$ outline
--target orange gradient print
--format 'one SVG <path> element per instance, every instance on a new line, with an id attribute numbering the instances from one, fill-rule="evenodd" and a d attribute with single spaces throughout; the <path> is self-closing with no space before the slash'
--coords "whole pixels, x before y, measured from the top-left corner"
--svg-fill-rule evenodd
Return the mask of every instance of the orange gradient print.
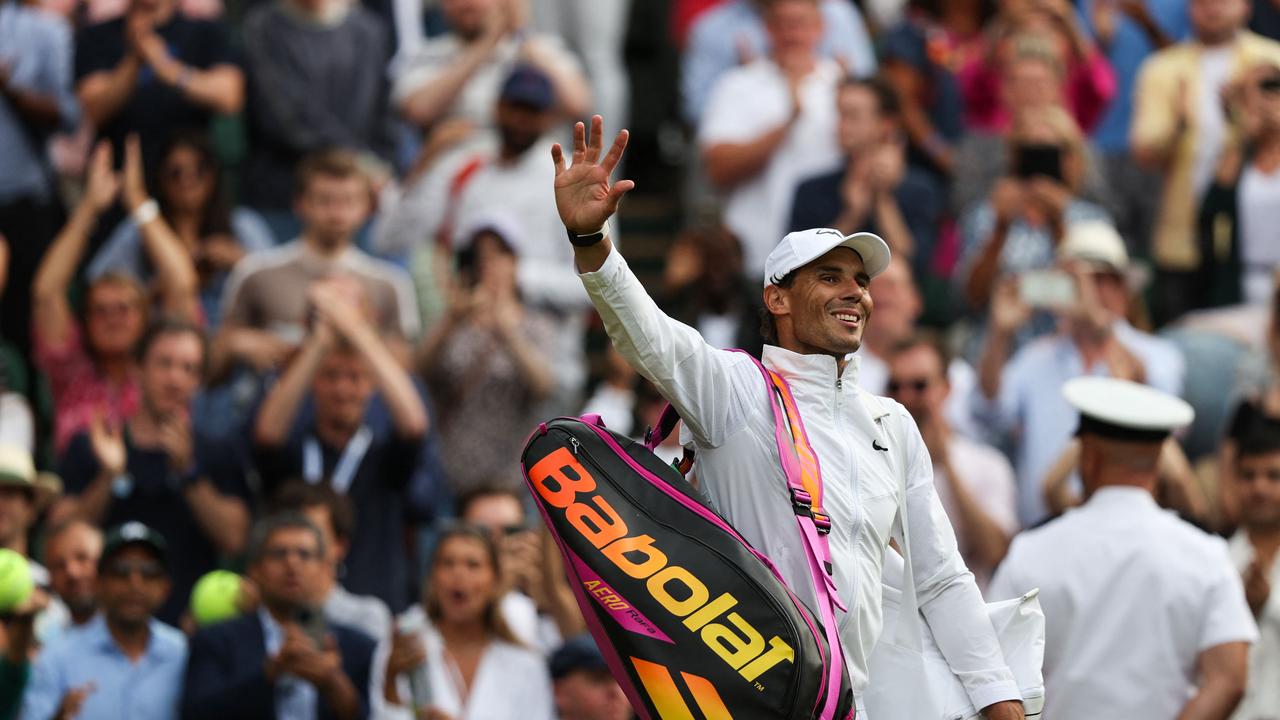
<path id="1" fill-rule="evenodd" d="M 693 714 L 682 696 L 674 678 L 666 667 L 634 657 L 630 657 L 643 686 L 653 703 L 661 720 L 694 720 Z M 706 720 L 732 720 L 732 717 L 712 684 L 702 677 L 683 672 L 681 676 L 694 700 Z"/>

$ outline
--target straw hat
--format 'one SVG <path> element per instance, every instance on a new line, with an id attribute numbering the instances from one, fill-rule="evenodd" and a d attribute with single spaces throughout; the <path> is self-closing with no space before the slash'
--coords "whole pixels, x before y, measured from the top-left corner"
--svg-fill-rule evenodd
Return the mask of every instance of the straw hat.
<path id="1" fill-rule="evenodd" d="M 31 489 L 37 510 L 42 510 L 63 493 L 63 485 L 59 477 L 54 474 L 36 471 L 31 454 L 23 448 L 13 444 L 0 444 L 0 486 L 20 487 Z"/>

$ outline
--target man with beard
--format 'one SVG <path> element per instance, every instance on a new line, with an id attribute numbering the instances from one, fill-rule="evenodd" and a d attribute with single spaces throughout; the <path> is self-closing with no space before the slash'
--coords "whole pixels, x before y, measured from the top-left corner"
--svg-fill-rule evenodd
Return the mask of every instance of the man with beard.
<path id="1" fill-rule="evenodd" d="M 1022 720 L 1024 712 L 1014 676 L 1006 665 L 979 592 L 960 555 L 952 528 L 935 491 L 928 451 L 916 425 L 901 405 L 865 394 L 857 385 L 858 351 L 873 308 L 871 281 L 888 266 L 891 254 L 884 240 L 870 233 L 847 234 L 825 227 L 787 234 L 765 258 L 762 297 L 767 313 L 763 364 L 788 383 L 803 425 L 805 452 L 823 479 L 821 505 L 790 495 L 776 444 L 774 397 L 747 355 L 715 349 L 697 331 L 662 314 L 609 239 L 608 221 L 634 182 L 609 178 L 626 149 L 627 133 L 622 130 L 606 154 L 603 144 L 603 119 L 592 118 L 590 145 L 583 124 L 576 125 L 571 168 L 560 145 L 553 146 L 555 199 L 585 285 L 617 350 L 672 403 L 685 422 L 684 436 L 696 448 L 698 481 L 711 502 L 750 544 L 767 556 L 800 599 L 834 618 L 860 719 L 866 717 L 862 696 L 876 679 L 869 675 L 868 659 L 881 631 L 881 578 L 891 537 L 905 541 L 893 528 L 900 511 L 909 513 L 910 574 L 925 618 L 947 663 L 960 679 L 970 701 L 989 720 Z M 830 567 L 825 583 L 849 608 L 820 608 L 809 570 L 810 556 L 795 525 L 796 514 L 829 522 Z"/>
<path id="2" fill-rule="evenodd" d="M 178 704 L 187 652 L 187 639 L 178 631 L 153 617 L 170 592 L 166 559 L 169 554 L 163 536 L 140 522 L 129 522 L 108 533 L 99 568 L 97 596 L 102 612 L 86 625 L 72 630 L 45 648 L 33 668 L 20 717 L 38 719 L 112 720 L 125 717 L 141 720 L 164 720 L 178 717 Z"/>
<path id="3" fill-rule="evenodd" d="M 498 213 L 520 219 L 523 232 L 517 283 L 525 304 L 564 316 L 555 348 L 548 353 L 559 360 L 557 371 L 561 389 L 571 394 L 585 383 L 585 366 L 582 355 L 582 312 L 590 305 L 572 269 L 572 254 L 563 240 L 563 231 L 551 189 L 552 175 L 545 162 L 553 141 L 547 136 L 558 118 L 555 92 L 551 77 L 533 65 L 518 66 L 506 79 L 494 112 L 501 144 L 494 157 L 466 178 L 458 194 L 451 224 L 455 248 L 465 243 L 467 233 Z"/>

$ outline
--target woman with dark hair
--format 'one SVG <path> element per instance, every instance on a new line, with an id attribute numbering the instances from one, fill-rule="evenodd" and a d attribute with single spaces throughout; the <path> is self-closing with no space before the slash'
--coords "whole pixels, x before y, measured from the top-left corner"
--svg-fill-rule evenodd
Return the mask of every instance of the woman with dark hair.
<path id="1" fill-rule="evenodd" d="M 255 212 L 246 208 L 230 208 L 224 185 L 224 175 L 209 140 L 201 133 L 183 132 L 174 135 L 163 147 L 152 170 L 149 185 L 155 192 L 159 221 L 167 224 L 193 258 L 199 277 L 199 297 L 209 328 L 217 327 L 222 286 L 229 271 L 244 254 L 270 247 L 274 242 L 269 228 Z M 91 280 L 112 271 L 129 275 L 148 284 L 154 275 L 154 262 L 147 256 L 135 218 L 128 218 L 119 224 L 89 265 L 88 274 Z"/>
<path id="2" fill-rule="evenodd" d="M 540 654 L 518 643 L 498 609 L 502 592 L 498 549 L 488 531 L 473 526 L 457 526 L 442 532 L 430 563 L 422 599 L 427 617 L 420 634 L 431 706 L 424 717 L 454 720 L 551 720 L 553 711 L 551 680 L 545 660 Z M 389 712 L 412 704 L 412 688 L 395 659 L 390 656 L 383 691 Z"/>
<path id="3" fill-rule="evenodd" d="M 452 490 L 460 496 L 480 486 L 498 483 L 514 489 L 521 483 L 516 468 L 525 437 L 541 417 L 542 405 L 560 385 L 552 361 L 557 335 L 553 318 L 525 304 L 518 289 L 519 251 L 522 241 L 519 224 L 497 215 L 463 233 L 466 243 L 459 255 L 458 277 L 449 311 L 423 346 L 421 368 L 437 406 L 445 472 Z"/>

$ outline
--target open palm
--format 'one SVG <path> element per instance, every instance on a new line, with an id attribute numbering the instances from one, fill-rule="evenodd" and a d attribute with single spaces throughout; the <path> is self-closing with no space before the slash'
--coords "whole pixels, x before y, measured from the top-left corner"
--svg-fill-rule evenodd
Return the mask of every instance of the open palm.
<path id="1" fill-rule="evenodd" d="M 580 122 L 575 125 L 572 164 L 567 168 L 562 148 L 557 142 L 552 149 L 552 157 L 555 164 L 554 190 L 558 212 L 566 228 L 580 236 L 597 232 L 616 211 L 622 196 L 634 187 L 634 181 L 620 180 L 610 186 L 609 178 L 622 156 L 628 140 L 628 131 L 624 129 L 619 132 L 607 154 L 600 160 L 603 142 L 603 119 L 598 115 L 591 119 L 590 142 L 586 141 L 586 127 Z"/>

